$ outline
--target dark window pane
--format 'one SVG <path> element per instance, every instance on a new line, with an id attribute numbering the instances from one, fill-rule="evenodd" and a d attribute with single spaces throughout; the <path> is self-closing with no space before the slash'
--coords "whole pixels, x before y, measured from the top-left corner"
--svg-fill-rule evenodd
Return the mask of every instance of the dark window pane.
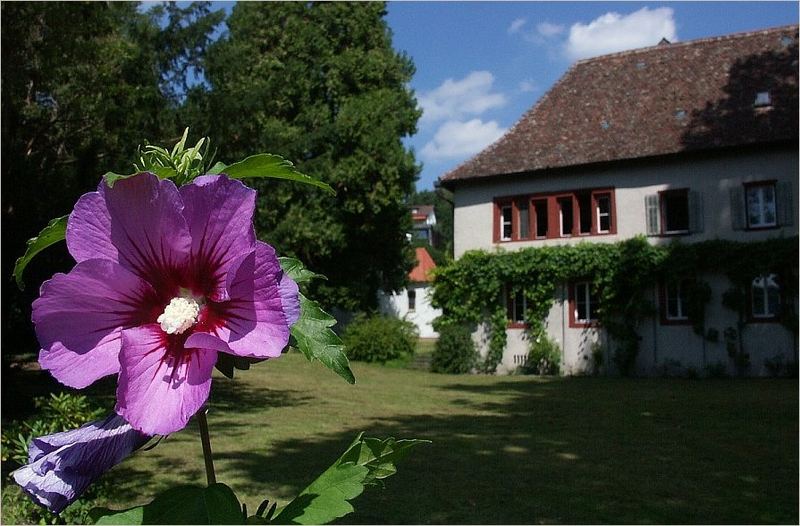
<path id="1" fill-rule="evenodd" d="M 689 216 L 688 191 L 675 191 L 673 192 L 666 192 L 662 194 L 662 212 L 664 220 L 664 232 L 677 232 L 688 231 L 689 225 Z"/>
<path id="2" fill-rule="evenodd" d="M 543 238 L 547 237 L 548 227 L 548 219 L 547 200 L 543 199 L 532 202 L 535 208 L 536 230 L 536 238 Z"/>
<path id="3" fill-rule="evenodd" d="M 576 194 L 579 216 L 579 233 L 583 234 L 587 234 L 591 233 L 592 214 L 591 199 L 591 192 L 580 192 Z"/>
<path id="4" fill-rule="evenodd" d="M 411 310 L 415 310 L 416 300 L 416 291 L 412 289 L 408 289 L 408 309 Z"/>
<path id="5" fill-rule="evenodd" d="M 572 234 L 573 228 L 573 211 L 572 198 L 570 197 L 558 199 L 559 208 L 560 212 L 561 230 L 560 232 L 561 236 L 568 236 Z"/>
<path id="6" fill-rule="evenodd" d="M 517 292 L 515 296 L 515 304 L 514 321 L 519 322 L 524 322 L 525 316 L 524 307 L 525 305 L 524 300 L 524 296 L 522 292 Z"/>
<path id="7" fill-rule="evenodd" d="M 587 302 L 587 283 L 577 283 L 575 287 L 576 315 L 576 320 L 583 321 L 588 320 L 588 310 L 589 306 Z"/>

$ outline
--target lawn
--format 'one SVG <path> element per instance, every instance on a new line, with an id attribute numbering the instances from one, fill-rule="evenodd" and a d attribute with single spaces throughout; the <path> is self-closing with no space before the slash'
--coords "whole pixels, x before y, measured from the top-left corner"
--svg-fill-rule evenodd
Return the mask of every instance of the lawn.
<path id="1" fill-rule="evenodd" d="M 796 380 L 709 380 L 444 376 L 421 371 L 353 363 L 357 384 L 352 387 L 317 363 L 311 364 L 295 353 L 239 373 L 235 381 L 215 377 L 209 416 L 218 480 L 230 484 L 253 510 L 265 496 L 285 502 L 338 457 L 360 430 L 368 435 L 425 438 L 434 442 L 412 451 L 383 489 L 373 488 L 353 502 L 357 512 L 342 519 L 348 523 L 798 523 L 798 405 Z M 193 425 L 110 471 L 119 495 L 114 508 L 144 502 L 155 492 L 176 483 L 205 483 L 202 456 L 196 429 Z"/>

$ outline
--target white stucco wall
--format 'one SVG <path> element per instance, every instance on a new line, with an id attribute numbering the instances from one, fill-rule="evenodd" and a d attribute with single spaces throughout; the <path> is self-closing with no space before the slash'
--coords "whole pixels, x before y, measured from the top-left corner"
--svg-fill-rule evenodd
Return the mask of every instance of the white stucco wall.
<path id="1" fill-rule="evenodd" d="M 538 178 L 512 176 L 458 185 L 454 194 L 454 251 L 457 259 L 467 250 L 480 249 L 491 251 L 500 248 L 507 250 L 582 242 L 615 242 L 646 233 L 645 196 L 672 188 L 687 188 L 703 195 L 703 232 L 679 236 L 681 242 L 690 243 L 719 238 L 741 241 L 756 241 L 777 237 L 798 236 L 798 149 L 773 149 L 746 151 L 721 155 L 636 164 L 621 168 L 606 168 L 593 171 L 574 171 Z M 607 187 L 615 188 L 617 234 L 609 235 L 499 243 L 493 242 L 494 200 L 500 197 Z M 712 289 L 712 298 L 707 310 L 707 327 L 716 329 L 721 337 L 718 342 L 709 342 L 694 333 L 690 325 L 662 325 L 659 316 L 647 321 L 640 329 L 641 343 L 636 366 L 638 374 L 658 374 L 666 361 L 677 361 L 702 373 L 705 366 L 721 363 L 734 373 L 722 336 L 726 327 L 736 327 L 736 314 L 722 306 L 722 295 L 731 286 L 724 276 L 705 276 Z M 757 231 L 734 230 L 732 226 L 730 189 L 751 182 L 764 180 L 787 181 L 792 189 L 793 224 L 779 228 Z M 603 330 L 569 327 L 567 289 L 563 284 L 557 288 L 555 301 L 547 320 L 548 334 L 562 347 L 562 369 L 565 374 L 579 374 L 591 370 L 591 350 L 596 341 L 605 348 L 604 365 L 613 371 L 610 349 L 614 347 Z M 767 374 L 763 360 L 780 355 L 787 361 L 795 361 L 797 348 L 791 333 L 779 323 L 748 323 L 743 334 L 743 344 L 751 359 L 750 375 Z M 499 373 L 508 373 L 515 369 L 529 348 L 522 329 L 507 329 L 507 345 Z M 473 336 L 485 356 L 487 337 L 485 327 L 479 327 Z M 648 237 L 653 244 L 672 242 L 676 237 Z M 658 305 L 655 283 L 649 297 Z"/>
<path id="2" fill-rule="evenodd" d="M 433 320 L 442 314 L 441 309 L 432 308 L 430 297 L 433 289 L 427 284 L 410 284 L 408 289 L 389 295 L 379 292 L 379 308 L 382 313 L 404 319 L 414 323 L 421 338 L 438 338 L 438 333 L 433 330 L 432 324 Z M 409 311 L 408 293 L 409 289 L 415 290 L 416 295 L 415 310 Z"/>
<path id="3" fill-rule="evenodd" d="M 752 181 L 771 180 L 788 181 L 792 188 L 793 211 L 796 218 L 798 198 L 798 151 L 785 149 L 777 151 L 740 153 L 714 157 L 655 162 L 622 168 L 608 168 L 580 171 L 542 177 L 509 176 L 493 178 L 489 181 L 459 184 L 454 193 L 454 254 L 457 259 L 467 250 L 476 249 L 493 250 L 501 247 L 507 251 L 526 247 L 577 243 L 583 240 L 594 242 L 614 242 L 646 233 L 645 196 L 672 188 L 687 188 L 699 192 L 703 198 L 703 214 L 704 232 L 679 236 L 682 242 L 688 243 L 717 238 L 745 241 L 752 241 L 781 236 L 795 236 L 798 232 L 797 220 L 792 226 L 762 231 L 742 231 L 732 229 L 730 189 Z M 582 188 L 608 188 L 615 188 L 617 231 L 616 235 L 607 235 L 494 243 L 493 239 L 494 199 L 499 197 L 574 190 Z M 651 237 L 652 243 L 668 243 L 675 237 Z"/>

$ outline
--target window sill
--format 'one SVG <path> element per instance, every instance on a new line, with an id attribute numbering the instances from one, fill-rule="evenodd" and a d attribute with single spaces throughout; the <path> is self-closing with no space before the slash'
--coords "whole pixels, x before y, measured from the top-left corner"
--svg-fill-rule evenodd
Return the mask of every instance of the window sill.
<path id="1" fill-rule="evenodd" d="M 591 320 L 589 321 L 570 321 L 569 326 L 571 328 L 599 328 L 599 320 Z"/>
<path id="2" fill-rule="evenodd" d="M 687 318 L 680 318 L 676 319 L 664 318 L 662 317 L 660 321 L 661 325 L 670 326 L 690 326 L 692 325 L 691 321 Z"/>
<path id="3" fill-rule="evenodd" d="M 744 230 L 749 231 L 758 231 L 775 230 L 780 228 L 779 225 L 775 224 L 777 225 L 757 226 L 749 226 Z"/>
<path id="4" fill-rule="evenodd" d="M 747 323 L 780 323 L 780 318 L 777 316 L 756 316 L 750 315 L 747 320 Z"/>
<path id="5" fill-rule="evenodd" d="M 507 324 L 506 328 L 509 329 L 526 329 L 528 328 L 528 324 L 524 322 L 507 322 Z"/>

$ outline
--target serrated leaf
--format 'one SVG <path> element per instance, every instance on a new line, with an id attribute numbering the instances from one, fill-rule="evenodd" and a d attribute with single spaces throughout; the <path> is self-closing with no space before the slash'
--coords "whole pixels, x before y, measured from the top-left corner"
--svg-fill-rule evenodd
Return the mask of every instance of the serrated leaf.
<path id="1" fill-rule="evenodd" d="M 349 366 L 349 362 L 344 352 L 344 346 L 341 340 L 330 328 L 337 322 L 334 318 L 322 310 L 317 303 L 299 294 L 301 312 L 298 321 L 291 327 L 291 335 L 295 340 L 296 348 L 302 352 L 309 361 L 318 360 L 324 365 L 343 377 L 348 383 L 355 384 L 355 378 Z"/>
<path id="2" fill-rule="evenodd" d="M 291 162 L 277 155 L 269 154 L 257 154 L 225 167 L 221 173 L 225 173 L 228 177 L 236 179 L 251 178 L 273 178 L 289 180 L 311 185 L 325 190 L 332 195 L 337 194 L 327 183 L 311 177 L 298 171 Z"/>
<path id="3" fill-rule="evenodd" d="M 56 243 L 65 239 L 66 230 L 68 215 L 52 219 L 39 233 L 36 237 L 30 239 L 26 242 L 27 247 L 24 255 L 16 260 L 13 272 L 13 275 L 20 290 L 24 290 L 24 284 L 22 277 L 24 270 L 32 259 L 40 252 L 46 248 Z"/>
<path id="4" fill-rule="evenodd" d="M 96 524 L 243 524 L 245 520 L 241 505 L 232 490 L 224 484 L 218 483 L 207 487 L 183 486 L 169 489 L 158 496 L 149 504 L 117 512 L 103 508 L 94 508 L 89 516 L 96 520 Z"/>
<path id="5" fill-rule="evenodd" d="M 422 440 L 406 440 L 363 438 L 362 432 L 336 462 L 278 513 L 273 522 L 277 524 L 324 524 L 352 512 L 353 508 L 349 501 L 361 494 L 366 486 L 378 479 L 385 478 L 397 472 L 394 462 L 405 456 L 411 447 L 430 441 Z"/>
<path id="6" fill-rule="evenodd" d="M 314 278 L 327 279 L 325 276 L 313 272 L 307 269 L 302 262 L 297 259 L 288 257 L 279 257 L 278 259 L 282 269 L 288 276 L 298 284 L 309 281 Z"/>

